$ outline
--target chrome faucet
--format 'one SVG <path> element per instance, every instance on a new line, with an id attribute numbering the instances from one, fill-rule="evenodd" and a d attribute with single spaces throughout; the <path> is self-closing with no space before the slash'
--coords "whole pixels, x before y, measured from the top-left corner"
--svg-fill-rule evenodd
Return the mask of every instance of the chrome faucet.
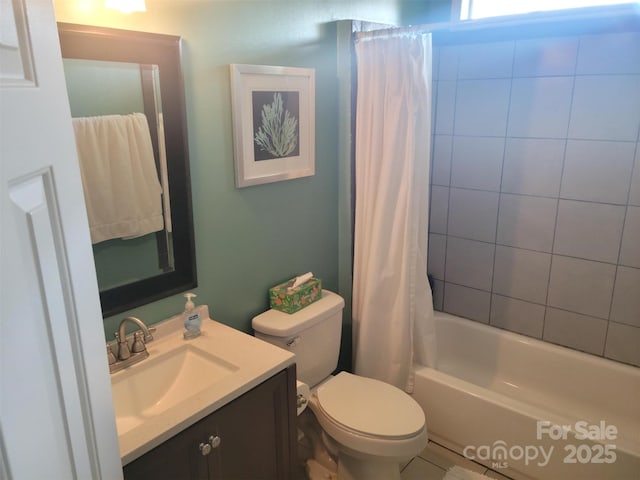
<path id="1" fill-rule="evenodd" d="M 146 349 L 146 343 L 153 340 L 152 333 L 156 328 L 148 328 L 139 318 L 130 316 L 123 319 L 119 325 L 118 332 L 114 334 L 117 342 L 117 354 L 114 356 L 111 347 L 107 344 L 107 351 L 109 358 L 109 363 L 110 373 L 113 373 L 138 362 L 148 357 L 149 353 Z M 127 322 L 131 322 L 137 325 L 141 331 L 134 332 L 133 342 L 130 349 L 126 334 L 125 328 Z"/>
<path id="2" fill-rule="evenodd" d="M 141 329 L 144 336 L 144 342 L 148 342 L 153 340 L 153 336 L 147 326 L 137 317 L 130 316 L 125 318 L 120 322 L 117 336 L 118 346 L 118 360 L 125 360 L 129 358 L 131 354 L 126 337 L 125 328 L 127 322 L 131 322 L 137 325 Z M 140 353 L 135 351 L 136 341 L 137 340 L 134 335 L 134 344 L 132 347 L 135 353 Z"/>

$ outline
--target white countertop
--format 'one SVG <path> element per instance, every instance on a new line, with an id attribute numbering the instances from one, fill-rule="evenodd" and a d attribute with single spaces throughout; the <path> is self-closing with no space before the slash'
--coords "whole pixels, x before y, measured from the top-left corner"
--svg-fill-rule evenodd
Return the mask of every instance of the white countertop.
<path id="1" fill-rule="evenodd" d="M 208 307 L 199 305 L 198 309 L 203 319 L 201 336 L 190 340 L 185 340 L 182 335 L 183 328 L 180 314 L 155 326 L 154 341 L 147 343 L 149 358 L 111 375 L 112 383 L 141 367 L 155 355 L 183 346 L 187 343 L 224 359 L 237 367 L 235 371 L 218 381 L 212 386 L 150 418 L 139 425 L 119 434 L 120 455 L 124 466 L 191 425 L 235 399 L 295 362 L 295 357 L 292 353 L 208 318 Z"/>

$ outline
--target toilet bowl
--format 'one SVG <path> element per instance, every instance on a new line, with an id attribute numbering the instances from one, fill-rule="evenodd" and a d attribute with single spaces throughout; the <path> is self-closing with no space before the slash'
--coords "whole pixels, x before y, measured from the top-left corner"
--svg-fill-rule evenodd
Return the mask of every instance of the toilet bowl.
<path id="1" fill-rule="evenodd" d="M 342 372 L 321 385 L 312 396 L 309 405 L 322 429 L 336 444 L 338 455 L 338 479 L 346 479 L 391 480 L 400 478 L 399 463 L 409 460 L 423 450 L 427 443 L 427 434 L 424 414 L 421 408 L 409 395 L 397 388 L 380 381 Z"/>
<path id="2" fill-rule="evenodd" d="M 298 380 L 309 384 L 312 394 L 308 405 L 314 417 L 313 422 L 305 417 L 303 430 L 306 441 L 313 443 L 309 451 L 314 453 L 307 461 L 307 473 L 310 479 L 367 480 L 400 480 L 400 463 L 409 460 L 425 448 L 428 440 L 424 412 L 413 398 L 396 387 L 381 381 L 344 372 L 331 376 L 337 364 L 344 302 L 340 296 L 325 290 L 322 299 L 294 314 L 270 310 L 254 318 L 252 322 L 256 337 L 290 350 L 296 354 Z"/>
<path id="3" fill-rule="evenodd" d="M 348 449 L 355 455 L 359 454 L 402 459 L 415 456 L 426 446 L 427 437 L 424 414 L 420 406 L 408 395 L 399 389 L 381 381 L 357 376 L 346 372 L 342 372 L 320 386 L 311 398 L 310 407 L 323 429 L 338 443 Z"/>

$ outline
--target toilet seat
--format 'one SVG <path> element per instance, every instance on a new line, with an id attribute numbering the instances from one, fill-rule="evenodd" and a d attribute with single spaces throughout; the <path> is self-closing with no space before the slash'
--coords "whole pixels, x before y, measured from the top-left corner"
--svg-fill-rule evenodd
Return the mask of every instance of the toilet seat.
<path id="1" fill-rule="evenodd" d="M 391 385 L 378 380 L 354 375 L 345 372 L 341 372 L 318 388 L 316 393 L 320 407 L 333 421 L 361 434 L 382 438 L 395 439 L 413 437 L 424 427 L 425 417 L 421 407 L 410 397 L 406 393 Z"/>
<path id="2" fill-rule="evenodd" d="M 427 438 L 424 413 L 419 405 L 409 395 L 397 388 L 381 381 L 341 372 L 320 386 L 315 393 L 310 404 L 313 411 L 324 430 L 337 441 L 350 449 L 354 453 L 395 457 L 414 456 L 426 446 Z"/>

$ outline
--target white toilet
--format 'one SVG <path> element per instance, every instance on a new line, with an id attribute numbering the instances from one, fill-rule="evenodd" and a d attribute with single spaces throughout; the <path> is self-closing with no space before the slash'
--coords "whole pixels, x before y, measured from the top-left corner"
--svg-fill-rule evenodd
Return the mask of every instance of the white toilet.
<path id="1" fill-rule="evenodd" d="M 339 295 L 323 289 L 323 298 L 293 314 L 288 314 L 272 309 L 253 318 L 252 324 L 256 337 L 291 351 L 296 354 L 297 378 L 311 388 L 312 395 L 309 404 L 317 422 L 305 420 L 305 425 L 318 424 L 322 429 L 307 436 L 321 439 L 322 452 L 315 446 L 315 458 L 306 463 L 309 478 L 337 478 L 341 480 L 400 480 L 400 463 L 408 460 L 422 451 L 428 442 L 424 414 L 420 406 L 406 393 L 390 384 L 344 372 L 331 376 L 337 365 L 339 352 L 344 301 Z"/>

